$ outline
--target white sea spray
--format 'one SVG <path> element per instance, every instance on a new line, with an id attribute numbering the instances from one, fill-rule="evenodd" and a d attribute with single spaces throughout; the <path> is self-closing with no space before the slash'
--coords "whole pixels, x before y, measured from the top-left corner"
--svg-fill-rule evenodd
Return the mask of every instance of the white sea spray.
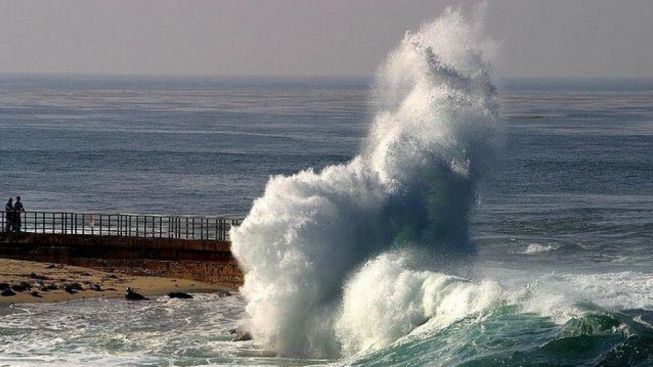
<path id="1" fill-rule="evenodd" d="M 446 306 L 446 297 L 439 301 L 433 298 L 445 288 L 461 293 L 454 297 L 474 297 L 481 292 L 467 281 L 436 273 L 439 269 L 424 271 L 413 265 L 424 261 L 413 253 L 428 253 L 428 264 L 446 264 L 476 254 L 468 233 L 468 214 L 474 200 L 474 188 L 492 150 L 498 113 L 495 89 L 491 81 L 487 57 L 494 45 L 485 39 L 477 26 L 468 24 L 458 11 L 449 10 L 440 19 L 422 26 L 418 32 L 408 34 L 379 70 L 373 91 L 380 102 L 362 152 L 348 163 L 329 167 L 317 173 L 310 169 L 288 177 L 276 176 L 268 182 L 263 196 L 256 200 L 247 218 L 231 234 L 234 254 L 245 271 L 245 283 L 241 290 L 248 302 L 246 309 L 253 335 L 258 343 L 283 355 L 334 356 L 353 353 L 371 345 L 380 346 L 391 342 L 439 312 L 461 312 Z M 384 279 L 382 288 L 360 286 L 388 265 L 389 251 L 400 258 L 390 262 L 398 278 Z M 375 314 L 380 325 L 368 335 L 356 328 L 356 315 Z M 367 308 L 370 297 L 381 299 L 384 293 L 397 302 L 394 306 Z M 406 307 L 414 307 L 415 311 L 386 324 L 389 314 Z M 468 311 L 474 310 L 485 302 L 470 300 Z"/>

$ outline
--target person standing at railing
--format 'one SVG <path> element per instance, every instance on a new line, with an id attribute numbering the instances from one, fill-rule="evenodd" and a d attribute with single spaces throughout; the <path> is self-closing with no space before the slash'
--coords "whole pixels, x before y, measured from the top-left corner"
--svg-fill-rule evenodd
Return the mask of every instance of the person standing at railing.
<path id="1" fill-rule="evenodd" d="M 13 228 L 14 232 L 21 232 L 21 213 L 25 211 L 23 205 L 21 201 L 21 197 L 17 196 L 14 204 L 13 211 Z"/>
<path id="2" fill-rule="evenodd" d="M 13 198 L 9 198 L 9 199 L 5 206 L 5 231 L 10 233 L 13 229 L 13 223 L 14 211 Z"/>

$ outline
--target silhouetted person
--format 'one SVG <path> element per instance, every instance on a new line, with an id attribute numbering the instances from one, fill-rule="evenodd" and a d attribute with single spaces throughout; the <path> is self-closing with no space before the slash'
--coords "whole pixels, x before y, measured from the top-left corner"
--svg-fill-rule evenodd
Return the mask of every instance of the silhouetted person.
<path id="1" fill-rule="evenodd" d="M 9 198 L 9 199 L 5 206 L 5 228 L 6 232 L 8 232 L 12 231 L 13 227 L 14 207 L 13 202 L 13 198 Z"/>
<path id="2" fill-rule="evenodd" d="M 13 217 L 12 224 L 14 232 L 20 232 L 21 230 L 21 213 L 25 211 L 22 203 L 21 200 L 20 196 L 17 196 L 14 204 L 13 211 Z"/>

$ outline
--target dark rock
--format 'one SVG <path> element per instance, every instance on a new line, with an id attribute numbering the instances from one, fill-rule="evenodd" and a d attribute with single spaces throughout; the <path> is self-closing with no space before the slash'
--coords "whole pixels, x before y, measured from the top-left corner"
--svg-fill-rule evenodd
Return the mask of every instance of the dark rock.
<path id="1" fill-rule="evenodd" d="M 12 285 L 11 286 L 12 290 L 16 292 L 21 292 L 32 289 L 31 284 L 27 283 L 29 282 L 22 282 L 16 283 Z"/>
<path id="2" fill-rule="evenodd" d="M 88 277 L 86 276 L 90 276 L 93 274 L 86 272 L 82 272 L 78 274 L 80 274 L 80 276 L 81 276 Z"/>
<path id="3" fill-rule="evenodd" d="M 114 274 L 110 274 L 106 277 L 114 279 L 118 279 L 118 276 Z"/>
<path id="4" fill-rule="evenodd" d="M 52 283 L 49 283 L 51 284 L 41 286 L 40 289 L 40 291 L 45 292 L 53 290 L 57 290 L 58 288 L 56 284 Z"/>
<path id="5" fill-rule="evenodd" d="M 229 332 L 232 336 L 232 341 L 248 341 L 253 339 L 251 334 L 247 331 L 240 329 L 234 328 L 229 330 Z"/>
<path id="6" fill-rule="evenodd" d="M 38 291 L 34 290 L 33 289 L 30 293 L 33 297 L 42 298 L 42 297 L 39 293 Z"/>
<path id="7" fill-rule="evenodd" d="M 83 288 L 81 284 L 77 282 L 74 282 L 70 283 L 66 283 L 62 285 L 62 289 L 68 293 L 73 294 L 83 290 Z"/>
<path id="8" fill-rule="evenodd" d="M 31 279 L 46 280 L 50 280 L 50 278 L 46 276 L 42 275 L 39 275 L 33 272 L 29 274 L 29 276 Z"/>
<path id="9" fill-rule="evenodd" d="M 52 269 L 58 267 L 54 264 L 50 264 L 45 267 L 47 269 Z"/>
<path id="10" fill-rule="evenodd" d="M 231 340 L 234 341 L 248 341 L 253 339 L 253 338 L 249 332 L 243 332 L 238 334 Z"/>
<path id="11" fill-rule="evenodd" d="M 94 291 L 102 291 L 101 286 L 98 284 L 91 284 L 89 288 Z"/>
<path id="12" fill-rule="evenodd" d="M 167 295 L 171 298 L 190 299 L 194 298 L 193 297 L 192 295 L 182 292 L 171 292 Z"/>
<path id="13" fill-rule="evenodd" d="M 10 287 L 11 287 L 9 283 L 4 282 L 0 282 L 0 290 L 3 290 L 10 289 Z"/>
<path id="14" fill-rule="evenodd" d="M 125 299 L 130 300 L 138 301 L 141 300 L 146 300 L 150 299 L 140 294 L 135 292 L 131 287 L 129 287 L 126 289 L 125 296 L 124 294 Z"/>
<path id="15" fill-rule="evenodd" d="M 232 294 L 227 290 L 221 289 L 217 291 L 218 296 L 221 297 L 225 297 L 232 296 Z"/>
<path id="16" fill-rule="evenodd" d="M 17 294 L 9 288 L 6 288 L 8 289 L 4 289 L 1 293 L 0 291 L 0 296 L 6 297 L 9 296 L 14 296 Z"/>

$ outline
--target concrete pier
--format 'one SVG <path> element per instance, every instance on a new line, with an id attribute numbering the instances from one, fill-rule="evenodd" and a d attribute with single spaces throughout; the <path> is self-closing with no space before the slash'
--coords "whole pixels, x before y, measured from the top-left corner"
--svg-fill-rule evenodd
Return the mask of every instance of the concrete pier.
<path id="1" fill-rule="evenodd" d="M 226 240 L 212 240 L 169 238 L 152 238 L 104 235 L 49 233 L 18 233 L 0 232 L 0 257 L 14 259 L 57 263 L 94 268 L 107 271 L 115 271 L 138 275 L 148 275 L 189 279 L 211 282 L 235 288 L 243 283 L 243 275 L 230 251 L 230 243 Z"/>

